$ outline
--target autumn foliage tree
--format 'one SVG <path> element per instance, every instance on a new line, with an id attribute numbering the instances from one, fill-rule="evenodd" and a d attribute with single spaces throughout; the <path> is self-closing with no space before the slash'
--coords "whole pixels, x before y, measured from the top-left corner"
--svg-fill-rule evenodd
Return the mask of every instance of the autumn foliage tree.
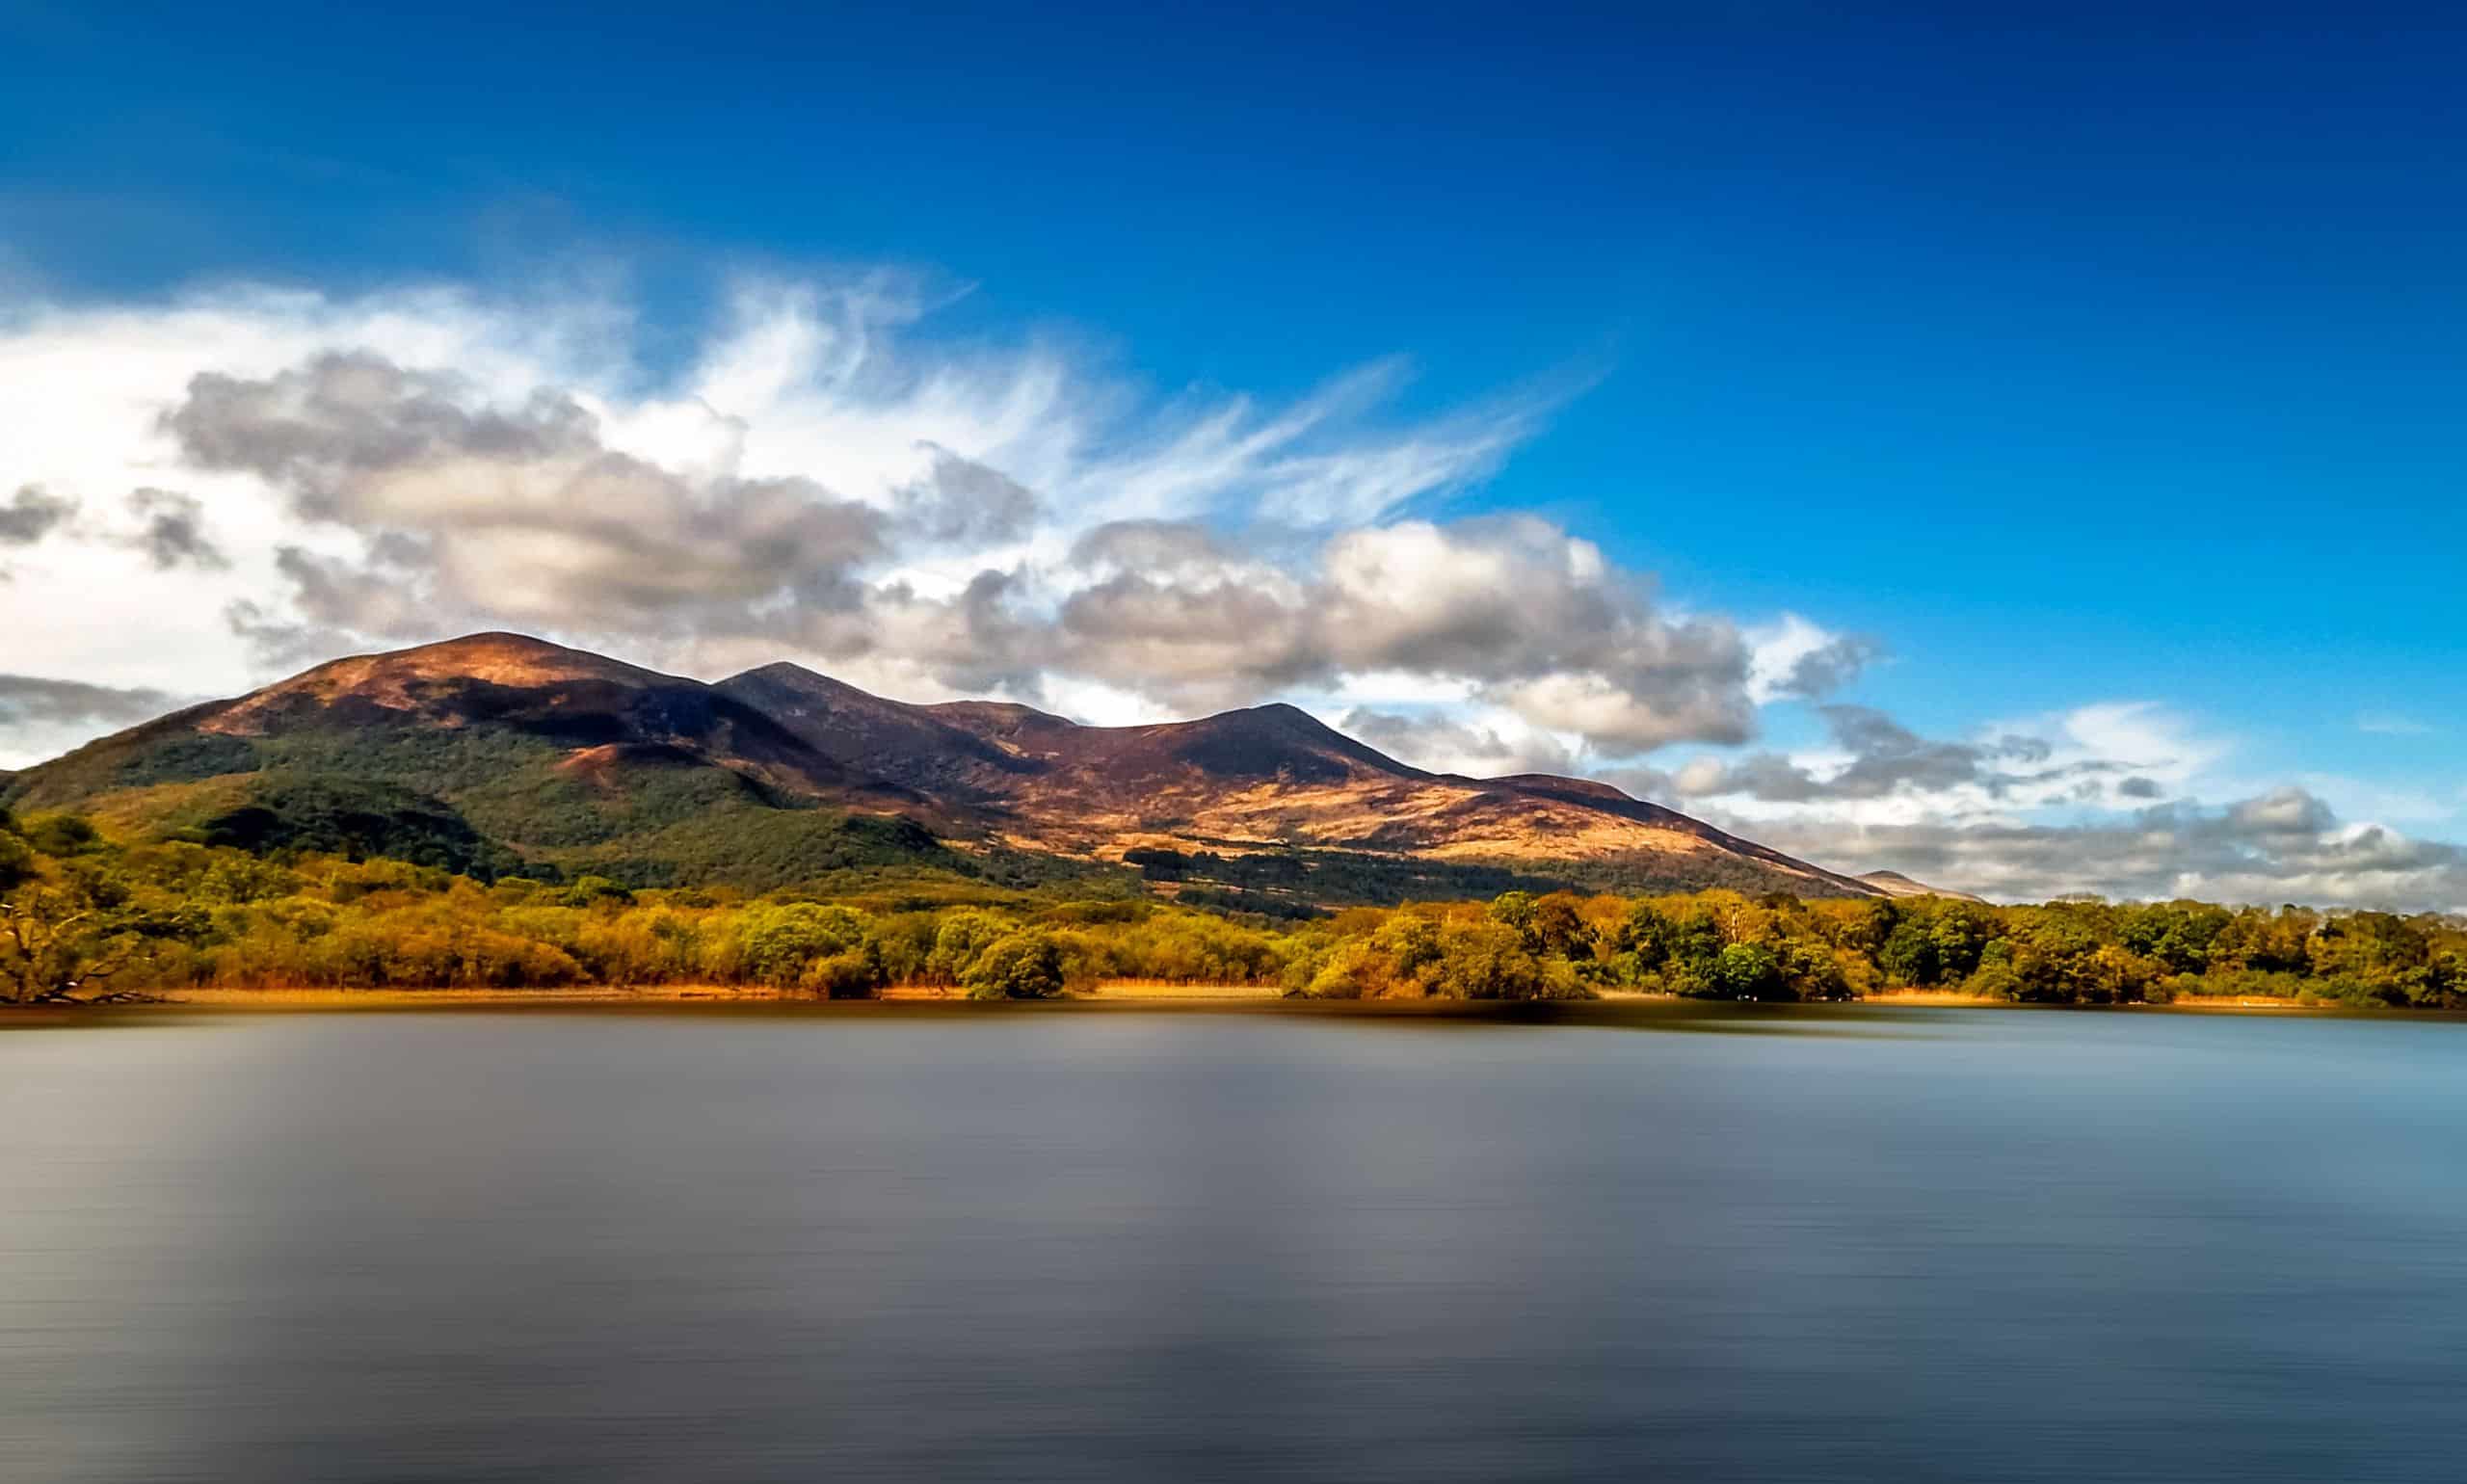
<path id="1" fill-rule="evenodd" d="M 0 813 L 0 973 L 9 1000 L 19 1004 L 93 998 L 110 992 L 114 979 L 150 958 L 164 944 L 193 941 L 205 932 L 205 913 L 196 905 L 149 893 L 112 869 L 108 859 L 54 859 L 37 848 L 37 843 L 64 843 L 74 849 L 95 841 L 91 830 L 46 830 L 40 821 L 31 832 Z"/>

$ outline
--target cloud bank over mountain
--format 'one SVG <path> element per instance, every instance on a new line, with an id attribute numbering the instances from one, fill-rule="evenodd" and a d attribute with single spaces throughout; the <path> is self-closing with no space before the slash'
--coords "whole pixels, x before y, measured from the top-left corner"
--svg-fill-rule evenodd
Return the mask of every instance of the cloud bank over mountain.
<path id="1" fill-rule="evenodd" d="M 2073 889 L 2467 905 L 2458 852 L 2315 806 L 2265 826 L 2293 784 L 2222 774 L 2230 745 L 2175 729 L 2162 710 L 2088 699 L 2067 719 L 1930 739 L 1854 695 L 1885 646 L 1807 616 L 1680 601 L 1561 521 L 1471 498 L 1518 448 L 1542 434 L 1565 391 L 1521 389 L 1437 411 L 1404 412 L 1402 361 L 1357 366 L 1285 400 L 1204 387 L 1158 392 L 1106 361 L 1049 339 L 958 340 L 937 332 L 931 285 L 907 274 L 862 274 L 823 281 L 747 280 L 703 338 L 675 355 L 623 299 L 591 291 L 517 300 L 437 286 L 348 296 L 237 288 L 155 305 L 34 305 L 0 323 L 0 387 L 15 426 L 0 483 L 0 625 L 33 636 L 7 663 L 53 677 L 0 689 L 0 764 L 20 763 L 126 719 L 109 698 L 230 691 L 319 659 L 484 628 L 522 628 L 693 676 L 785 658 L 911 701 L 997 694 L 1102 723 L 1148 720 L 1288 698 L 1424 767 L 1591 774 L 1707 813 L 1798 855 L 2010 896 Z M 1782 719 L 1801 745 L 1765 741 Z"/>

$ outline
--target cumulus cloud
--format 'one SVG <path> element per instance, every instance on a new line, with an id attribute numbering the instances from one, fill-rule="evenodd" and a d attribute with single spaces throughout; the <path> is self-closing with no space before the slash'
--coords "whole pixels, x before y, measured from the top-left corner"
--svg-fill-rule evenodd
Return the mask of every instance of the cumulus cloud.
<path id="1" fill-rule="evenodd" d="M 1764 751 L 1735 757 L 1699 756 L 1673 770 L 1610 778 L 1643 796 L 1678 801 L 1714 822 L 1795 855 L 1848 871 L 1894 869 L 1933 885 L 2008 900 L 2037 900 L 2079 891 L 2126 898 L 2201 897 L 2224 901 L 2467 910 L 2467 849 L 2408 836 L 2381 823 L 2347 823 L 2318 792 L 2291 784 L 2234 795 L 2214 769 L 2229 749 L 2150 702 L 2097 702 L 2023 729 L 1988 728 L 1966 739 L 1928 739 L 1875 708 L 1838 704 L 1820 707 L 1828 743 L 1791 755 Z"/>
<path id="2" fill-rule="evenodd" d="M 1461 681 L 1466 697 L 1509 712 L 1536 729 L 1567 733 L 1612 756 L 1643 752 L 1674 740 L 1738 741 L 1753 731 L 1753 707 L 1746 694 L 1748 652 L 1736 625 L 1718 619 L 1672 617 L 1657 609 L 1646 581 L 1608 563 L 1597 546 L 1538 519 L 1519 516 L 1443 524 L 1416 519 L 1341 532 L 1313 546 L 1281 552 L 1230 542 L 1192 522 L 1122 522 L 1095 530 L 1074 548 L 1072 563 L 1091 579 L 1059 607 L 1060 652 L 1071 669 L 1120 683 L 1131 678 L 1193 703 L 1236 703 L 1300 685 L 1333 687 L 1348 676 L 1394 674 Z"/>
<path id="3" fill-rule="evenodd" d="M 18 489 L 10 503 L 0 507 L 0 546 L 26 546 L 38 543 L 61 526 L 74 515 L 78 507 L 75 500 L 49 493 L 40 486 L 28 485 Z"/>
<path id="4" fill-rule="evenodd" d="M 274 569 L 291 583 L 292 627 L 252 598 L 232 608 L 233 624 L 271 656 L 295 658 L 357 640 L 404 640 L 449 625 L 514 624 L 603 634 L 770 640 L 831 663 L 880 658 L 954 692 L 995 683 L 1034 689 L 1040 671 L 1132 689 L 1189 709 L 1239 704 L 1372 671 L 1464 678 L 1478 698 L 1614 755 L 1677 741 L 1738 742 L 1753 732 L 1749 647 L 1728 621 L 1662 615 L 1644 578 L 1613 568 L 1594 544 L 1533 517 L 1392 521 L 1318 534 L 1297 524 L 1253 526 L 1238 543 L 1205 518 L 1129 517 L 1086 530 L 1057 560 L 1024 549 L 951 587 L 929 569 L 900 570 L 918 545 L 997 546 L 1028 536 L 1044 503 L 1026 485 L 986 463 L 933 445 L 919 474 L 868 504 L 801 476 L 752 478 L 732 464 L 667 464 L 610 447 L 601 417 L 570 392 L 537 388 L 511 406 L 491 406 L 462 378 L 360 351 L 326 354 L 269 377 L 199 373 L 160 422 L 195 467 L 254 475 L 287 495 L 300 521 L 358 538 L 356 553 L 319 552 L 305 543 L 278 548 Z M 1179 487 L 1215 475 L 1238 491 L 1263 477 L 1306 483 L 1336 476 L 1254 457 L 1331 414 L 1316 406 L 1237 438 L 1239 407 L 1180 439 L 1203 449 Z M 1801 654 L 1792 675 L 1841 670 L 1845 650 L 1829 644 Z M 1153 456 L 1132 482 L 1155 479 Z"/>
<path id="5" fill-rule="evenodd" d="M 2194 898 L 2238 903 L 2357 906 L 2453 912 L 2467 911 L 2467 847 L 2411 837 L 2375 823 L 2342 824 L 2321 801 L 2297 789 L 2283 789 L 2212 808 L 2178 802 L 2108 818 L 2064 822 L 2007 818 L 1866 825 L 1815 816 L 1757 821 L 1757 836 L 1777 848 L 1856 869 L 1892 868 L 1927 883 L 2008 900 L 2027 901 L 2082 892 L 2123 899 Z"/>
<path id="6" fill-rule="evenodd" d="M 589 413 L 569 397 L 541 389 L 512 411 L 466 406 L 475 389 L 466 378 L 444 370 L 405 369 L 371 350 L 327 352 L 271 377 L 252 378 L 202 370 L 189 381 L 184 399 L 160 419 L 189 460 L 200 468 L 252 471 L 289 489 L 312 516 L 344 516 L 356 478 L 461 458 L 522 463 L 598 450 L 596 426 Z"/>
<path id="7" fill-rule="evenodd" d="M 1834 633 L 1792 612 L 1773 623 L 1750 630 L 1747 635 L 1751 649 L 1748 688 L 1751 699 L 1760 704 L 1783 698 L 1820 700 L 1852 684 L 1867 668 L 1885 656 L 1882 642 L 1870 636 Z"/>
<path id="8" fill-rule="evenodd" d="M 176 707 L 179 700 L 163 692 L 146 688 L 116 688 L 68 680 L 15 675 L 0 675 L 0 724 L 67 724 L 93 721 L 118 726 L 147 720 Z"/>
<path id="9" fill-rule="evenodd" d="M 2129 764 L 2114 757 L 2089 756 L 2052 764 L 2056 746 L 2044 738 L 2009 733 L 1976 741 L 1924 739 L 1883 711 L 1859 705 L 1834 704 L 1819 707 L 1834 748 L 1818 761 L 1804 761 L 1776 753 L 1752 754 L 1733 761 L 1703 759 L 1672 776 L 1675 789 L 1698 797 L 1731 796 L 1775 804 L 1879 800 L 1901 794 L 1927 796 L 1967 789 L 1999 801 L 2026 794 L 2035 802 L 2049 802 L 2123 771 Z M 2156 785 L 2146 779 L 2136 781 L 2146 797 L 2155 796 Z"/>
<path id="10" fill-rule="evenodd" d="M 0 674 L 0 766 L 16 766 L 55 755 L 69 743 L 152 719 L 185 703 L 183 698 L 146 687 L 120 688 L 41 676 Z"/>
<path id="11" fill-rule="evenodd" d="M 145 554 L 155 570 L 167 571 L 185 567 L 213 570 L 226 569 L 230 562 L 206 533 L 203 504 L 192 495 L 156 488 L 141 488 L 130 494 L 127 506 L 140 528 L 126 539 L 129 544 Z"/>
<path id="12" fill-rule="evenodd" d="M 1533 773 L 1568 775 L 1581 768 L 1580 756 L 1558 738 L 1519 725 L 1514 718 L 1494 713 L 1466 719 L 1445 711 L 1411 713 L 1357 707 L 1342 715 L 1340 729 L 1399 759 L 1434 772 L 1489 778 Z"/>
<path id="13" fill-rule="evenodd" d="M 619 632 L 671 622 L 695 626 L 773 604 L 846 605 L 854 565 L 883 552 L 883 514 L 800 478 L 756 479 L 671 469 L 605 446 L 597 416 L 569 395 L 541 389 L 511 410 L 468 405 L 471 391 L 448 372 L 407 370 L 371 352 L 328 354 L 268 379 L 201 372 L 162 423 L 197 467 L 255 474 L 290 495 L 304 521 L 346 529 L 366 542 L 363 558 L 350 569 L 289 545 L 277 558 L 305 617 L 333 629 L 396 640 L 434 631 L 440 617 Z"/>
<path id="14" fill-rule="evenodd" d="M 936 449 L 932 465 L 923 476 L 897 490 L 895 510 L 903 532 L 924 542 L 952 544 L 1015 541 L 1029 534 L 1044 507 L 1033 491 L 998 470 L 945 450 Z"/>

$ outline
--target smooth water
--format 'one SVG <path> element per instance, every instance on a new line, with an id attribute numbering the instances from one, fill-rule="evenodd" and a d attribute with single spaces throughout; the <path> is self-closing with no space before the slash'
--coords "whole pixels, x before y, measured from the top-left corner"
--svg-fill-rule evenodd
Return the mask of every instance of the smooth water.
<path id="1" fill-rule="evenodd" d="M 1096 1012 L 890 1014 L 854 1011 L 154 1017 L 0 1036 L 0 1473 L 13 1481 L 1126 1479 L 2455 1480 L 2467 1460 L 2467 1024 L 2403 1020 L 1864 1009 L 1540 1025 L 1313 1015 Z"/>

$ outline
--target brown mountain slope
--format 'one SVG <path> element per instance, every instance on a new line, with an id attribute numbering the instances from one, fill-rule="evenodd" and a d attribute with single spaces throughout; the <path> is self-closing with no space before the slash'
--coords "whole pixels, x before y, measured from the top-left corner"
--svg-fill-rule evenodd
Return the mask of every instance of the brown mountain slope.
<path id="1" fill-rule="evenodd" d="M 1875 888 L 1769 850 L 1599 782 L 1534 775 L 1486 781 L 1430 773 L 1394 760 L 1286 703 L 1241 709 L 1189 722 L 1117 728 L 1085 727 L 1027 707 L 969 702 L 917 707 L 881 699 L 792 665 L 773 665 L 719 683 L 719 690 L 766 710 L 816 748 L 898 785 L 973 807 L 994 835 L 1025 849 L 1115 857 L 1133 849 L 1280 850 L 1293 847 L 1512 865 L 1521 869 L 1631 866 L 1637 880 L 1714 881 L 1819 894 L 1874 895 Z"/>

